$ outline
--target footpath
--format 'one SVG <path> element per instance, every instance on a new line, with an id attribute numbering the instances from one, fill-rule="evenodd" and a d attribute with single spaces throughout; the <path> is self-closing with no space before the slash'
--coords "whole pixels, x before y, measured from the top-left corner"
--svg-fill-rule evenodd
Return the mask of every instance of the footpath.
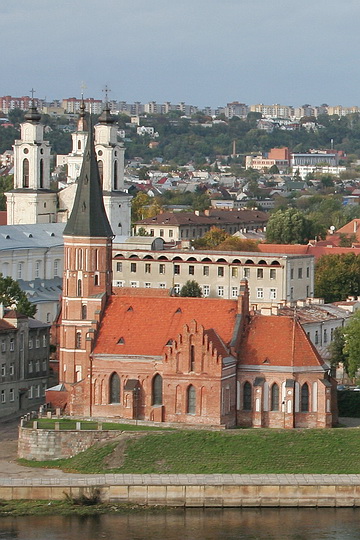
<path id="1" fill-rule="evenodd" d="M 54 469 L 35 469 L 22 466 L 16 463 L 18 419 L 0 422 L 0 499 L 43 499 L 50 500 L 63 499 L 65 494 L 74 497 L 85 495 L 90 497 L 97 489 L 104 501 L 122 502 L 133 504 L 200 507 L 217 506 L 223 507 L 238 506 L 316 506 L 327 507 L 360 506 L 360 475 L 312 474 L 253 474 L 249 475 L 229 474 L 150 474 L 146 475 L 132 474 L 108 474 L 86 475 L 67 473 Z"/>

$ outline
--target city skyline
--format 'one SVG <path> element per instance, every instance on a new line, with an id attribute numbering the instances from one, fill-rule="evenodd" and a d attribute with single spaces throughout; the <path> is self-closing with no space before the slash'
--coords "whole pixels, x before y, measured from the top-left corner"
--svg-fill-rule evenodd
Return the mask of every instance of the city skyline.
<path id="1" fill-rule="evenodd" d="M 30 10 L 28 1 L 18 0 L 13 4 L 2 7 L 2 44 L 8 44 L 3 60 L 3 83 L 0 87 L 0 94 L 22 95 L 34 87 L 38 98 L 79 96 L 83 88 L 84 95 L 102 99 L 105 84 L 111 89 L 110 99 L 129 101 L 165 101 L 193 103 L 201 107 L 215 107 L 234 101 L 249 103 L 283 103 L 289 105 L 332 103 L 350 106 L 358 102 L 357 90 L 360 74 L 355 58 L 358 42 L 357 17 L 360 13 L 360 6 L 353 0 L 340 3 L 331 0 L 314 3 L 304 0 L 301 5 L 283 0 L 275 0 L 270 4 L 264 0 L 224 0 L 220 3 L 215 0 L 181 0 L 175 3 L 159 0 L 150 3 L 145 0 L 104 0 L 100 6 L 92 0 L 72 0 L 54 4 L 43 0 L 33 0 Z"/>

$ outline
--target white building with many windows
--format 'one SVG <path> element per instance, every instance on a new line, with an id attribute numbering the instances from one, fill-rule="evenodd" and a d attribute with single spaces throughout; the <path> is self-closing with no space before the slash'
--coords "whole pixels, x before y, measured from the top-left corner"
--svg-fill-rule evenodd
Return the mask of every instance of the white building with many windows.
<path id="1" fill-rule="evenodd" d="M 203 295 L 212 298 L 238 298 L 240 278 L 247 278 L 250 292 L 250 305 L 256 309 L 270 304 L 279 304 L 314 296 L 314 257 L 307 255 L 287 255 L 253 252 L 236 252 L 136 249 L 132 243 L 125 242 L 121 244 L 115 243 L 113 247 L 113 286 L 118 287 L 132 287 L 172 289 L 174 293 L 179 293 L 183 285 L 189 280 L 194 280 L 201 286 Z"/>

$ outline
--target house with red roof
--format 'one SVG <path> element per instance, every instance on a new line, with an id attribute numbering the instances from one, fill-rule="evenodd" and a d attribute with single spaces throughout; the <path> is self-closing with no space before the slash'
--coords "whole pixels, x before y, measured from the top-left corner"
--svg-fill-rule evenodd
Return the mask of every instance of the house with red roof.
<path id="1" fill-rule="evenodd" d="M 54 407 L 59 403 L 72 417 L 117 418 L 183 425 L 229 427 L 241 426 L 285 428 L 304 427 L 331 427 L 336 421 L 336 382 L 330 377 L 329 368 L 320 357 L 295 317 L 258 315 L 249 311 L 249 290 L 246 278 L 240 281 L 238 298 L 229 300 L 221 298 L 189 298 L 165 296 L 164 292 L 129 290 L 117 294 L 112 289 L 111 255 L 112 251 L 112 232 L 103 206 L 99 175 L 92 137 L 90 132 L 73 210 L 64 230 L 64 288 L 61 325 L 59 329 L 60 350 L 59 385 L 47 392 L 48 399 Z"/>

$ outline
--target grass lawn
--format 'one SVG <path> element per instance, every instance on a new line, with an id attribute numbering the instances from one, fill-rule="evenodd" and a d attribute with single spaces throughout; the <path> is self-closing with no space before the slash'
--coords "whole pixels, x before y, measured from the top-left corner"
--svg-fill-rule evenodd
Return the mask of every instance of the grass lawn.
<path id="1" fill-rule="evenodd" d="M 99 447 L 94 447 L 70 459 L 53 462 L 30 462 L 19 460 L 22 464 L 40 467 L 54 467 L 69 471 L 83 473 L 170 473 L 174 474 L 195 473 L 248 473 L 314 473 L 360 473 L 360 429 L 345 428 L 322 430 L 291 430 L 287 431 L 264 429 L 231 430 L 223 432 L 195 431 L 172 431 L 157 433 L 151 433 L 127 441 L 123 461 L 111 456 L 118 443 L 112 443 Z M 106 458 L 111 460 L 111 465 L 107 467 L 104 462 Z"/>

